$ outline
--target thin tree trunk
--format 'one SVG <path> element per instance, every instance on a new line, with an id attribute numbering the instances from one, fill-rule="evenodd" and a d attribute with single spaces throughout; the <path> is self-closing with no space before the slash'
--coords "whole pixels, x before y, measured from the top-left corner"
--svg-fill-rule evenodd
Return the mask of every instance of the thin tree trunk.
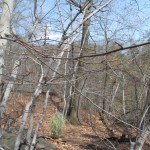
<path id="1" fill-rule="evenodd" d="M 147 92 L 145 104 L 143 111 L 143 114 L 141 119 L 140 126 L 143 130 L 142 132 L 138 137 L 136 141 L 135 143 L 134 141 L 134 149 L 132 150 L 142 150 L 142 148 L 144 144 L 144 143 L 147 139 L 150 134 L 150 94 L 149 89 Z M 147 84 L 148 90 L 150 87 L 150 79 L 148 79 Z"/>
<path id="2" fill-rule="evenodd" d="M 2 145 L 2 135 L 3 133 L 2 134 L 1 122 L 3 117 L 3 113 L 7 102 L 8 100 L 8 98 L 12 89 L 14 85 L 14 83 L 16 79 L 18 72 L 18 71 L 20 64 L 20 60 L 16 60 L 18 61 L 15 61 L 11 76 L 10 77 L 10 78 L 5 91 L 2 97 L 2 99 L 0 105 L 0 145 Z"/>
<path id="3" fill-rule="evenodd" d="M 35 148 L 37 136 L 38 135 L 38 131 L 44 119 L 46 113 L 47 103 L 48 105 L 48 100 L 49 96 L 50 88 L 49 88 L 46 93 L 44 104 L 43 108 L 43 112 L 39 121 L 39 122 L 36 127 L 35 130 L 32 142 L 30 148 L 30 150 L 33 150 Z"/>
<path id="4" fill-rule="evenodd" d="M 137 139 L 136 142 L 134 146 L 134 150 L 142 150 L 142 148 L 144 144 L 144 143 L 150 134 L 150 125 L 146 127 L 146 128 Z"/>
<path id="5" fill-rule="evenodd" d="M 28 116 L 29 110 L 30 108 L 41 92 L 42 90 L 43 77 L 44 75 L 43 76 L 43 72 L 42 70 L 41 76 L 39 80 L 39 82 L 35 91 L 32 97 L 31 98 L 31 99 L 27 104 L 25 108 L 23 118 L 22 116 L 22 121 L 20 127 L 19 132 L 17 136 L 15 145 L 14 150 L 18 150 L 20 145 L 21 137 L 22 133 L 24 129 L 24 126 L 26 122 Z"/>
<path id="6" fill-rule="evenodd" d="M 71 104 L 72 95 L 73 91 L 73 87 L 69 82 L 70 80 L 70 83 L 72 79 L 73 80 L 74 67 L 74 63 L 73 56 L 74 55 L 73 52 L 73 45 L 72 43 L 71 48 L 68 53 L 67 56 L 67 58 L 72 58 L 68 60 L 67 60 L 65 64 L 65 77 L 69 80 L 67 81 L 68 80 L 65 81 L 64 92 L 64 101 L 65 103 L 64 108 L 63 112 L 64 110 L 63 114 L 65 117 L 69 115 Z"/>

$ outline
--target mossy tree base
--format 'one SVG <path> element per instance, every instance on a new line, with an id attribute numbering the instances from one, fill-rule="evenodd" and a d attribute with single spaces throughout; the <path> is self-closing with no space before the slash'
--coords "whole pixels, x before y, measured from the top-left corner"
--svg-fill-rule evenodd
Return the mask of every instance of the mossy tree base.
<path id="1" fill-rule="evenodd" d="M 76 113 L 77 112 L 72 110 L 71 115 L 70 113 L 70 117 L 69 115 L 68 118 L 69 122 L 73 125 L 79 125 L 80 124 L 79 121 L 78 117 Z"/>

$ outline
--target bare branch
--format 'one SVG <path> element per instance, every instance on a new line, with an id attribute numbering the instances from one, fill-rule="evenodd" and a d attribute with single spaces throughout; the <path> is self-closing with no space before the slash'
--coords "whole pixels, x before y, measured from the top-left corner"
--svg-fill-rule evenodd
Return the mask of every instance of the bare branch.
<path id="1" fill-rule="evenodd" d="M 91 55 L 87 55 L 74 58 L 76 60 L 81 59 L 87 57 L 95 57 L 109 55 L 116 52 L 127 50 L 131 50 L 137 47 L 140 47 L 145 45 L 149 45 L 150 43 L 150 42 L 144 42 L 146 43 L 136 44 L 138 45 L 129 46 L 121 48 L 116 49 L 105 53 Z"/>

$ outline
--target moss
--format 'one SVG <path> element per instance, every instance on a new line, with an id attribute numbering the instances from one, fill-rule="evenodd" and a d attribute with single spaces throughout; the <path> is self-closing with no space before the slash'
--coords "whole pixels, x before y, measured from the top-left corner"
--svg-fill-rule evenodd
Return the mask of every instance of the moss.
<path id="1" fill-rule="evenodd" d="M 8 149 L 13 149 L 15 144 L 16 138 L 16 136 L 14 134 L 10 133 L 4 132 L 3 139 L 3 148 L 7 150 Z"/>
<path id="2" fill-rule="evenodd" d="M 71 124 L 74 125 L 79 125 L 79 121 L 77 117 L 73 115 L 71 115 L 68 119 Z"/>

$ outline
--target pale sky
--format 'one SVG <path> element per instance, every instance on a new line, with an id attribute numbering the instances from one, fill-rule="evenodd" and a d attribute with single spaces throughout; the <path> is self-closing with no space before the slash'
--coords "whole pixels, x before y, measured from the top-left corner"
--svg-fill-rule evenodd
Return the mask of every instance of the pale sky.
<path id="1" fill-rule="evenodd" d="M 146 35 L 150 30 L 150 1 L 148 0 L 127 0 L 123 1 L 119 0 L 113 0 L 109 8 L 104 9 L 109 11 L 107 13 L 107 11 L 103 13 L 99 13 L 100 18 L 95 18 L 94 17 L 94 21 L 92 20 L 91 28 L 90 29 L 92 37 L 93 35 L 94 40 L 98 40 L 103 39 L 104 35 L 103 31 L 100 27 L 100 23 L 107 28 L 108 37 L 112 38 L 113 39 L 121 39 L 125 41 L 126 40 L 130 38 L 136 39 L 137 41 L 140 40 L 144 39 L 144 37 L 148 36 Z M 46 13 L 47 14 L 45 18 L 43 20 L 43 25 L 48 23 L 49 29 L 46 35 L 50 38 L 58 40 L 60 39 L 62 32 L 62 28 L 60 22 L 60 18 L 58 15 L 58 11 L 57 7 L 54 8 L 55 4 L 55 0 L 45 0 L 45 3 L 43 7 L 43 15 L 44 17 Z M 21 11 L 24 11 L 24 16 L 21 17 L 24 18 L 27 14 L 27 20 L 23 21 L 18 25 L 19 29 L 18 31 L 22 32 L 26 32 L 27 30 L 23 28 L 26 26 L 30 29 L 32 18 L 32 17 L 35 18 L 30 14 L 33 14 L 33 5 L 30 1 L 24 0 L 25 3 L 21 5 Z M 68 17 L 69 11 L 69 5 L 64 5 L 64 0 L 60 0 L 60 8 L 62 12 L 64 24 L 64 27 L 66 27 L 69 21 Z M 38 29 L 41 33 L 38 34 L 39 37 L 42 36 L 42 32 Z M 27 7 L 31 8 L 30 10 L 28 9 L 24 9 Z M 75 8 L 74 10 L 74 14 L 76 12 Z M 74 27 L 78 24 L 74 24 L 74 26 L 72 27 Z"/>

